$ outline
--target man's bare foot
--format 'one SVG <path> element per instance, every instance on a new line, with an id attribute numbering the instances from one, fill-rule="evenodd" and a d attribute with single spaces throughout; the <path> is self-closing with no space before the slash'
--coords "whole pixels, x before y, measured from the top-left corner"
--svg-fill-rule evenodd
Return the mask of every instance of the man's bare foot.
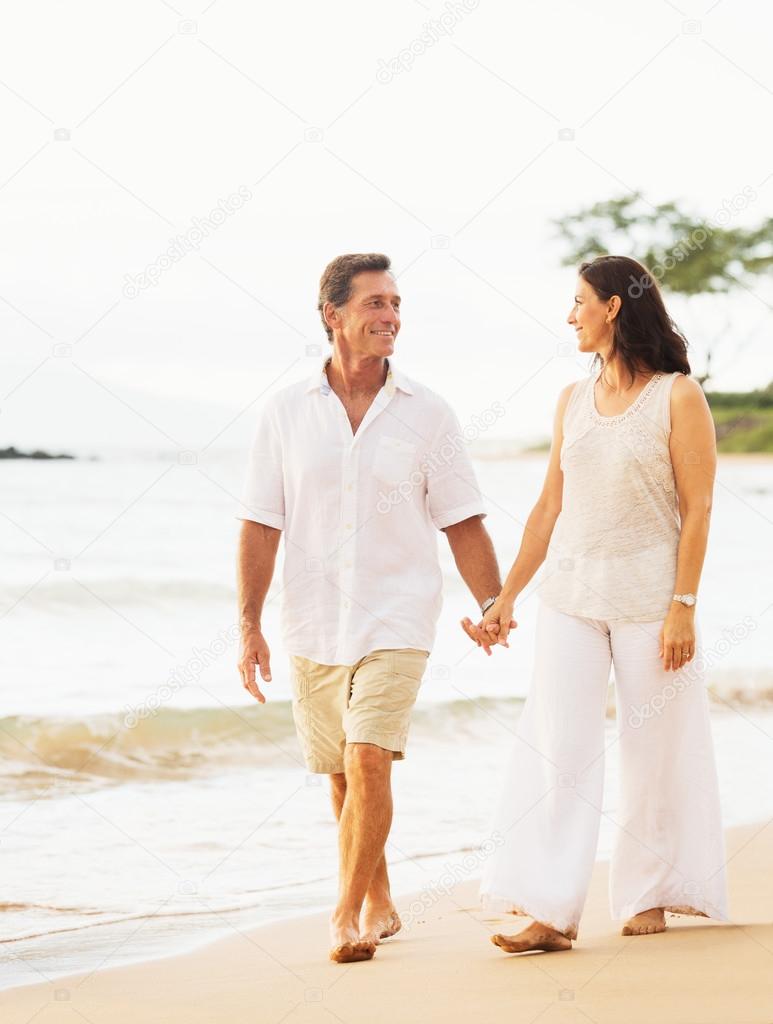
<path id="1" fill-rule="evenodd" d="M 568 950 L 572 948 L 572 941 L 564 935 L 549 926 L 535 920 L 533 923 L 518 933 L 508 936 L 501 934 L 491 935 L 491 941 L 506 952 L 513 953 L 519 953 L 533 950 L 548 951 Z"/>
<path id="2" fill-rule="evenodd" d="M 384 924 L 384 929 L 381 934 L 380 938 L 382 939 L 390 937 L 401 930 L 402 924 L 396 910 L 393 910 L 388 919 Z"/>
<path id="3" fill-rule="evenodd" d="M 376 943 L 371 941 L 366 941 L 358 939 L 355 941 L 350 941 L 333 947 L 330 951 L 329 957 L 333 961 L 339 963 L 349 963 L 363 961 L 372 959 L 376 949 Z"/>
<path id="4" fill-rule="evenodd" d="M 363 912 L 361 934 L 362 938 L 378 942 L 397 933 L 402 927 L 401 921 L 393 905 L 390 904 L 384 907 L 378 908 L 366 906 Z"/>
<path id="5" fill-rule="evenodd" d="M 339 963 L 346 963 L 357 962 L 371 959 L 374 955 L 377 943 L 373 939 L 361 936 L 357 928 L 351 925 L 337 926 L 331 918 L 330 930 L 331 940 L 331 946 L 329 957 L 332 961 Z"/>
<path id="6" fill-rule="evenodd" d="M 626 921 L 622 929 L 622 935 L 633 935 L 650 934 L 662 932 L 666 930 L 666 926 L 664 912 L 663 908 L 654 908 L 638 913 Z"/>

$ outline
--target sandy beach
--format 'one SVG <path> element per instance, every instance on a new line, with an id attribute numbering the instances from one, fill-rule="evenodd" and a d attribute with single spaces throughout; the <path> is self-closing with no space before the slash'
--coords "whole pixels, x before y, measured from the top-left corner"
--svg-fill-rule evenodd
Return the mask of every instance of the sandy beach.
<path id="1" fill-rule="evenodd" d="M 519 1021 L 590 1021 L 599 1024 L 647 1021 L 711 1024 L 763 1024 L 773 1018 L 773 821 L 729 830 L 726 835 L 732 924 L 668 915 L 668 931 L 658 935 L 625 938 L 607 913 L 607 862 L 597 862 L 578 938 L 572 952 L 507 956 L 489 942 L 491 933 L 516 931 L 526 919 L 484 912 L 477 903 L 477 880 L 463 881 L 440 896 L 438 889 L 409 894 L 396 901 L 407 922 L 402 932 L 381 944 L 372 962 L 340 966 L 327 961 L 327 914 L 317 914 L 241 933 L 183 955 L 0 992 L 2 1024 L 94 1022 L 161 1024 L 227 1021 L 238 1024 L 320 1021 L 424 1022 L 495 1021 L 503 1012 Z"/>

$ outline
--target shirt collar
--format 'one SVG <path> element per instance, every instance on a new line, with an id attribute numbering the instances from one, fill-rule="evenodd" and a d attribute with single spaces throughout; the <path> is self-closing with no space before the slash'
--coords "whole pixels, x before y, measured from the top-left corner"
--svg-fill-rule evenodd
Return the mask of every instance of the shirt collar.
<path id="1" fill-rule="evenodd" d="M 387 358 L 388 371 L 384 387 L 387 394 L 392 397 L 397 389 L 401 390 L 407 394 L 412 395 L 413 391 L 406 378 L 392 363 L 391 359 Z M 323 395 L 328 395 L 331 390 L 326 371 L 326 367 L 332 358 L 328 355 L 323 361 L 320 367 L 308 381 L 306 394 L 318 388 Z"/>

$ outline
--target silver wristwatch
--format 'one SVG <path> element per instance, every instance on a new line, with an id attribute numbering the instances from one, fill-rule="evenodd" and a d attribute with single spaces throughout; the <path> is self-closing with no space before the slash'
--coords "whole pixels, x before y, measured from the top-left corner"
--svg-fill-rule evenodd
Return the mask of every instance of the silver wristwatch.
<path id="1" fill-rule="evenodd" d="M 696 595 L 689 593 L 685 594 L 673 594 L 673 600 L 683 604 L 688 607 L 693 607 L 696 603 Z"/>
<path id="2" fill-rule="evenodd" d="M 497 600 L 499 595 L 488 597 L 481 605 L 481 611 L 484 616 L 489 609 Z"/>

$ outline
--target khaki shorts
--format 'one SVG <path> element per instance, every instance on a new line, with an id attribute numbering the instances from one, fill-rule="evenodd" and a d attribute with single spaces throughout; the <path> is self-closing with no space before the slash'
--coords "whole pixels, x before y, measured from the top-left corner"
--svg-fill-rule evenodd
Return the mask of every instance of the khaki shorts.
<path id="1" fill-rule="evenodd" d="M 404 759 L 411 711 L 418 693 L 429 652 L 415 649 L 380 649 L 369 653 L 352 666 L 319 664 L 297 655 L 290 656 L 293 691 L 293 714 L 299 739 L 309 772 L 327 774 L 344 773 L 344 750 L 347 743 L 369 743 L 393 752 L 393 760 Z"/>

